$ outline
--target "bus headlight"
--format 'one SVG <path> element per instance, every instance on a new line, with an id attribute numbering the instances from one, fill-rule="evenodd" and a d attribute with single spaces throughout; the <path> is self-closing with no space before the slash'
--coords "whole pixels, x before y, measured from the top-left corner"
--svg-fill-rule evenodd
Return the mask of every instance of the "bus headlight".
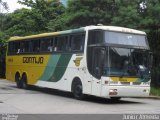
<path id="1" fill-rule="evenodd" d="M 118 94 L 117 89 L 110 89 L 109 91 L 109 95 L 117 95 Z"/>
<path id="2" fill-rule="evenodd" d="M 151 91 L 148 89 L 144 89 L 143 92 L 148 93 Z"/>

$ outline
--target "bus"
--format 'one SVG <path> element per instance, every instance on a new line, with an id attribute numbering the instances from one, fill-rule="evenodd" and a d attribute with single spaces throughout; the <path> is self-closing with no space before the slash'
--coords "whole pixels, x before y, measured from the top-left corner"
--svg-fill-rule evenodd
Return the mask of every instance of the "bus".
<path id="1" fill-rule="evenodd" d="M 9 38 L 8 45 L 6 56 L 6 76 L 7 80 L 15 81 L 18 88 L 26 89 L 31 85 L 40 87 L 51 88 L 69 92 L 72 92 L 76 99 L 82 99 L 85 95 L 89 95 L 96 96 L 104 98 L 110 98 L 114 100 L 118 100 L 123 97 L 142 97 L 149 96 L 150 90 L 151 75 L 150 71 L 151 71 L 152 56 L 147 39 L 145 32 L 133 29 L 121 27 L 114 26 L 94 25 L 84 27 L 57 32 L 53 32 L 34 35 L 19 37 L 17 36 Z"/>

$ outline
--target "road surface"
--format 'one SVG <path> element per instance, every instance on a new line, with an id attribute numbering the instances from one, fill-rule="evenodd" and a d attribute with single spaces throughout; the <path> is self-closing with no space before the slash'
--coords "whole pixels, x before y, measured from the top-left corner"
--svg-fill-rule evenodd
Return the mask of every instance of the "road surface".
<path id="1" fill-rule="evenodd" d="M 84 100 L 83 101 L 77 100 L 74 99 L 70 93 L 63 92 L 56 90 L 47 89 L 41 88 L 37 88 L 35 87 L 30 90 L 17 89 L 15 83 L 8 81 L 4 80 L 0 80 L 0 114 L 6 113 L 17 114 L 137 114 L 135 113 L 142 114 L 159 114 L 160 112 L 160 100 L 155 99 L 139 98 L 124 98 L 120 101 L 115 103 L 108 99 L 104 99 L 95 97 L 88 97 Z"/>

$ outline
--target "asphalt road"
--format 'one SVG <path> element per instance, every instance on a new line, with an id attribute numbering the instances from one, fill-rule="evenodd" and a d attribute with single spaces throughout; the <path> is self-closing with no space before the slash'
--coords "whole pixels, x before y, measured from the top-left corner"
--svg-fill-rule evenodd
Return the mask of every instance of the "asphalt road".
<path id="1" fill-rule="evenodd" d="M 118 102 L 112 102 L 111 100 L 94 97 L 88 97 L 84 100 L 83 101 L 77 100 L 74 99 L 70 93 L 63 92 L 56 90 L 47 89 L 41 88 L 37 88 L 35 87 L 30 90 L 25 90 L 16 88 L 16 84 L 9 81 L 4 80 L 0 80 L 0 114 L 6 113 L 15 114 L 138 114 L 159 114 L 160 112 L 160 100 L 155 99 L 139 98 L 124 98 Z"/>

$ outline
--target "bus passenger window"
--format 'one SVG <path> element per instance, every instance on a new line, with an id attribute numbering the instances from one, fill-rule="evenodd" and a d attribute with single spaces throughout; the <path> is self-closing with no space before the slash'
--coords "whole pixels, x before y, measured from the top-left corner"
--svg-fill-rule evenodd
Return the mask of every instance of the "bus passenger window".
<path id="1" fill-rule="evenodd" d="M 39 40 L 33 40 L 32 42 L 33 48 L 33 52 L 39 52 L 40 50 L 40 44 Z"/>
<path id="2" fill-rule="evenodd" d="M 20 42 L 15 42 L 15 53 L 18 54 L 20 53 Z"/>
<path id="3" fill-rule="evenodd" d="M 15 42 L 9 42 L 8 47 L 8 55 L 11 55 L 15 53 Z"/>
<path id="4" fill-rule="evenodd" d="M 29 52 L 33 52 L 33 42 L 31 41 L 29 41 Z"/>
<path id="5" fill-rule="evenodd" d="M 20 43 L 20 51 L 18 52 L 23 53 L 25 52 L 25 41 L 24 41 Z"/>
<path id="6" fill-rule="evenodd" d="M 47 50 L 47 48 L 45 40 L 41 40 L 41 44 L 40 42 L 41 46 L 40 44 L 41 48 L 40 46 L 42 52 L 46 52 Z"/>
<path id="7" fill-rule="evenodd" d="M 57 51 L 68 51 L 68 45 L 69 47 L 68 42 L 68 37 L 66 36 L 62 36 L 64 37 L 58 37 L 57 40 Z"/>
<path id="8" fill-rule="evenodd" d="M 89 32 L 88 41 L 88 45 L 99 44 L 99 43 L 103 43 L 103 31 L 101 30 L 90 30 Z"/>
<path id="9" fill-rule="evenodd" d="M 52 39 L 48 38 L 49 39 L 45 39 L 41 40 L 41 46 L 40 44 L 41 48 L 40 46 L 42 52 L 52 52 Z"/>
<path id="10" fill-rule="evenodd" d="M 50 52 L 54 51 L 53 50 L 52 46 L 48 46 L 48 51 Z"/>
<path id="11" fill-rule="evenodd" d="M 24 41 L 24 52 L 27 53 L 29 52 L 29 41 Z"/>
<path id="12" fill-rule="evenodd" d="M 57 37 L 53 38 L 52 39 L 52 51 L 57 51 Z"/>
<path id="13" fill-rule="evenodd" d="M 83 49 L 85 37 L 84 35 L 75 35 L 71 36 L 71 50 L 74 51 L 82 51 Z"/>
<path id="14" fill-rule="evenodd" d="M 52 52 L 53 50 L 53 41 L 50 37 L 48 40 L 47 38 L 47 50 L 48 52 Z"/>

